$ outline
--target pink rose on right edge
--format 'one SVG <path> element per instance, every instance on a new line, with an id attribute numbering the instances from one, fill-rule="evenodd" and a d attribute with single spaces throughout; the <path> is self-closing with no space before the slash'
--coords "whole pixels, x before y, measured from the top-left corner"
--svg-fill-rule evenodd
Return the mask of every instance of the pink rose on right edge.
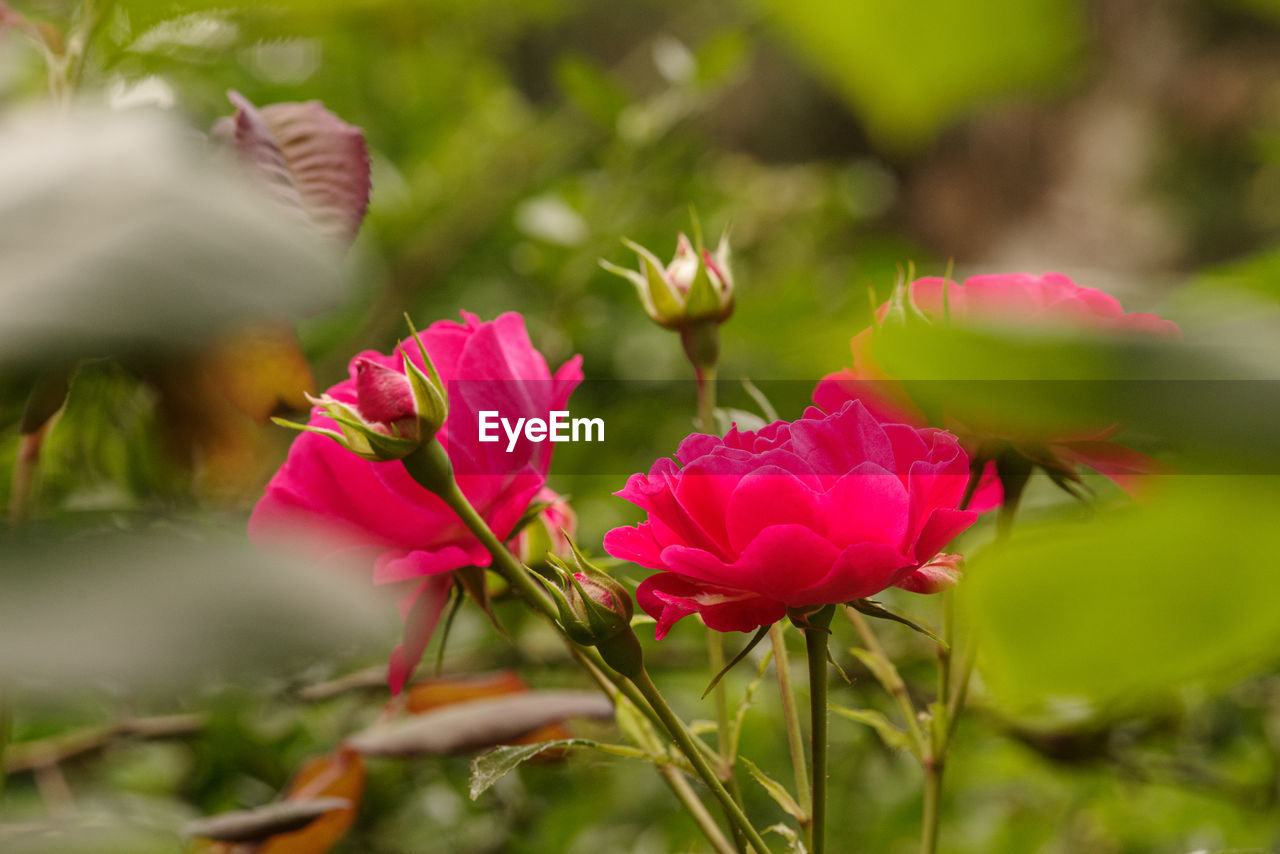
<path id="1" fill-rule="evenodd" d="M 719 631 L 749 631 L 781 619 L 789 608 L 839 603 L 871 596 L 893 585 L 917 592 L 935 592 L 956 582 L 956 559 L 939 552 L 976 519 L 976 513 L 957 509 L 968 479 L 969 459 L 955 437 L 945 431 L 878 421 L 860 402 L 849 402 L 830 415 L 811 407 L 800 420 L 775 422 L 757 431 L 731 430 L 724 438 L 694 433 L 680 444 L 675 459 L 658 459 L 647 474 L 634 474 L 619 495 L 647 511 L 648 519 L 637 526 L 615 528 L 603 540 L 610 555 L 661 571 L 640 584 L 636 601 L 656 620 L 659 640 L 682 617 L 697 612 L 708 626 Z"/>
<path id="2" fill-rule="evenodd" d="M 962 284 L 934 277 L 919 278 L 909 285 L 902 297 L 931 324 L 1007 324 L 1027 328 L 1178 338 L 1182 335 L 1177 324 L 1150 313 L 1126 313 L 1117 299 L 1097 289 L 1080 286 L 1063 274 L 1047 273 L 1040 277 L 1028 274 L 981 275 L 968 278 Z M 1129 476 L 1159 471 L 1159 463 L 1143 454 L 1109 440 L 1120 425 L 1103 424 L 1084 431 L 1065 429 L 1056 435 L 1020 435 L 963 423 L 948 418 L 944 426 L 959 434 L 970 456 L 976 456 L 987 441 L 1010 447 L 1055 475 L 1075 480 L 1075 467 L 1082 465 L 1107 476 L 1128 490 L 1133 484 Z M 813 401 L 826 411 L 835 411 L 851 400 L 859 400 L 879 417 L 924 427 L 930 421 L 911 400 L 904 385 L 886 373 L 875 358 L 876 329 L 890 314 L 890 301 L 876 309 L 877 323 L 851 338 L 852 367 L 824 377 L 813 393 Z M 970 506 L 984 511 L 1001 504 L 1002 490 L 993 462 L 989 461 Z"/>

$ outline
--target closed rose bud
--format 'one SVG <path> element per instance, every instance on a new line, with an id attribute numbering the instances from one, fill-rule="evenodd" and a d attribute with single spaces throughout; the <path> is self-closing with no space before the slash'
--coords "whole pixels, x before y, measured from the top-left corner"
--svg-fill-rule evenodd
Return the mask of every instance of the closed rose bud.
<path id="1" fill-rule="evenodd" d="M 405 373 L 373 361 L 365 356 L 354 361 L 357 398 L 357 408 L 361 416 L 368 422 L 389 426 L 416 420 L 417 413 L 412 388 Z"/>
<path id="2" fill-rule="evenodd" d="M 570 639 L 581 646 L 595 646 L 608 664 L 621 674 L 628 675 L 638 673 L 642 663 L 642 655 L 638 640 L 630 624 L 634 611 L 633 598 L 622 584 L 586 559 L 570 539 L 570 544 L 576 569 L 554 556 L 548 555 L 549 567 L 561 578 L 561 584 L 543 582 L 556 604 L 561 626 Z"/>
<path id="3" fill-rule="evenodd" d="M 664 266 L 651 251 L 629 240 L 622 241 L 638 255 L 640 270 L 629 270 L 601 260 L 604 269 L 628 279 L 636 288 L 646 312 L 655 322 L 669 329 L 681 330 L 701 324 L 725 322 L 733 313 L 735 293 L 729 262 L 730 249 L 727 235 L 722 236 L 714 254 L 692 243 L 682 232 L 677 239 L 677 247 L 672 261 Z"/>
<path id="4" fill-rule="evenodd" d="M 415 329 L 412 338 L 400 344 L 400 357 L 371 353 L 354 358 L 349 367 L 355 400 L 338 400 L 329 394 L 316 398 L 308 397 L 319 413 L 334 423 L 337 429 L 312 425 L 301 425 L 279 419 L 273 419 L 277 424 L 301 431 L 328 436 L 350 451 L 369 461 L 401 461 L 428 443 L 444 424 L 448 414 L 447 393 Z M 415 342 L 426 370 L 409 357 L 410 342 Z"/>

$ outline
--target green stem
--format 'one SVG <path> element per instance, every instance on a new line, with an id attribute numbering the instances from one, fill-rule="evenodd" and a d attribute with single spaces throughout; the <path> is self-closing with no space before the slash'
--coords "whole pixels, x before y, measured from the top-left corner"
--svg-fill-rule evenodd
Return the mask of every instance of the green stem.
<path id="1" fill-rule="evenodd" d="M 493 560 L 492 568 L 561 633 L 557 611 L 550 598 L 531 577 L 528 570 L 515 558 L 474 508 L 458 486 L 447 454 L 437 440 L 433 440 L 403 461 L 406 469 L 421 485 L 440 496 L 489 552 Z M 603 676 L 661 729 L 666 730 L 677 743 L 698 775 L 725 809 L 733 825 L 739 827 L 760 854 L 768 854 L 768 850 L 742 811 L 728 794 L 683 723 L 667 705 L 643 668 L 631 680 L 623 677 L 607 665 L 597 650 L 576 645 L 569 642 L 579 659 L 590 663 L 589 671 Z"/>
<path id="2" fill-rule="evenodd" d="M 0 807 L 3 806 L 5 790 L 7 781 L 6 756 L 9 739 L 9 732 L 10 720 L 3 690 L 0 690 Z"/>
<path id="3" fill-rule="evenodd" d="M 806 847 L 813 848 L 813 823 L 812 819 L 813 801 L 807 772 L 802 733 L 792 684 L 783 623 L 779 620 L 770 626 L 769 633 L 782 707 L 784 721 L 787 729 L 788 743 L 795 780 L 798 801 L 806 817 L 801 821 Z"/>
<path id="4" fill-rule="evenodd" d="M 633 679 L 643 696 L 647 699 L 663 722 L 666 730 L 689 760 L 694 769 L 730 817 L 734 825 L 746 836 L 749 843 L 759 854 L 769 854 L 769 849 L 742 810 L 734 800 L 711 768 L 693 736 L 666 702 L 643 666 Z"/>
<path id="5" fill-rule="evenodd" d="M 921 854 L 936 854 L 940 825 L 939 807 L 941 798 L 943 770 L 943 757 L 930 757 L 925 766 L 924 804 L 923 815 L 923 828 L 921 844 Z"/>
<path id="6" fill-rule="evenodd" d="M 715 365 L 703 367 L 695 367 L 697 382 L 697 417 L 699 430 L 708 434 L 716 434 L 715 408 L 716 402 L 716 381 L 717 373 Z"/>
<path id="7" fill-rule="evenodd" d="M 808 616 L 809 625 L 804 628 L 809 671 L 811 722 L 811 763 L 813 840 L 810 854 L 825 854 L 825 832 L 827 773 L 827 733 L 828 711 L 827 700 L 828 626 L 834 611 L 834 606 L 827 606 L 816 613 Z"/>
<path id="8" fill-rule="evenodd" d="M 734 757 L 732 751 L 732 740 L 729 724 L 728 706 L 724 680 L 719 680 L 713 690 L 713 699 L 715 708 L 717 725 L 717 751 L 722 770 L 722 774 L 731 796 L 739 805 L 743 804 L 740 788 L 734 770 Z M 709 669 L 714 674 L 719 674 L 725 668 L 725 660 L 723 634 L 707 627 L 706 632 L 708 651 Z M 735 828 L 734 841 L 739 852 L 745 851 L 745 838 Z"/>

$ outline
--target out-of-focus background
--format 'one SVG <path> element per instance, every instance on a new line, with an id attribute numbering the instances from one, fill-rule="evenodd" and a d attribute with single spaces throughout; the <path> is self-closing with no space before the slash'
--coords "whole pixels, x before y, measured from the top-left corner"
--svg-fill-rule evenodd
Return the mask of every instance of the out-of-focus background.
<path id="1" fill-rule="evenodd" d="M 195 531 L 218 542 L 194 577 L 255 561 L 236 534 L 291 438 L 263 419 L 303 407 L 302 389 L 328 387 L 361 348 L 389 349 L 409 312 L 420 326 L 467 309 L 485 318 L 518 310 L 551 364 L 581 352 L 589 380 L 688 379 L 676 338 L 645 318 L 629 285 L 599 268 L 598 259 L 631 266 L 623 235 L 668 258 L 693 206 L 709 239 L 730 230 L 739 307 L 723 331 L 723 378 L 814 381 L 848 363 L 848 343 L 908 264 L 919 274 L 1058 270 L 1121 297 L 1128 310 L 1188 311 L 1177 295 L 1205 289 L 1270 311 L 1280 295 L 1280 4 L 1270 0 L 751 0 L 699 2 L 552 0 L 291 0 L 239 5 L 203 0 L 12 0 L 0 13 L 0 330 L 0 498 L 22 488 L 26 535 L 1 544 L 0 573 L 78 572 L 119 593 L 106 573 L 149 564 L 118 542 L 99 550 L 95 536 L 145 532 L 152 557 Z M 201 711 L 209 722 L 176 740 L 110 743 L 47 777 L 17 768 L 4 796 L 23 821 L 42 810 L 123 809 L 144 824 L 266 801 L 304 758 L 329 749 L 367 711 L 358 692 L 317 704 L 296 701 L 293 688 L 380 661 L 396 638 L 394 619 L 340 616 L 341 592 L 322 590 L 287 614 L 331 613 L 340 637 L 278 636 L 211 594 L 208 635 L 155 655 L 156 679 L 133 679 L 143 643 L 83 660 L 72 626 L 1 638 L 18 662 L 53 643 L 46 683 L 8 689 L 7 727 L 21 743 L 147 711 Z M 1160 852 L 1277 845 L 1280 680 L 1268 675 L 1219 692 L 1171 691 L 1154 711 L 1080 724 L 1070 710 L 1039 730 L 980 709 L 963 726 L 948 784 L 945 850 L 959 852 Z M 593 761 L 530 768 L 475 804 L 466 798 L 464 760 L 375 767 L 358 824 L 336 851 L 676 852 L 697 843 L 654 775 Z M 341 265 L 321 263 L 300 235 L 254 219 L 216 176 L 183 172 L 199 136 L 232 111 L 228 89 L 259 105 L 315 99 L 366 134 L 374 182 L 369 214 Z M 835 728 L 833 838 L 873 852 L 911 851 L 919 806 L 917 770 L 854 725 Z M 445 661 L 454 672 L 514 665 L 540 685 L 565 681 L 555 648 L 531 626 L 514 648 L 464 612 Z M 636 513 L 613 496 L 638 453 L 621 447 L 599 475 L 551 479 L 574 498 L 587 544 Z M 30 483 L 20 471 L 33 388 L 58 385 L 72 371 L 76 381 Z M 697 710 L 699 636 L 678 631 L 653 653 Z M 744 735 L 765 765 L 782 766 L 774 700 L 761 698 Z M 654 414 L 653 459 L 690 428 L 693 400 Z M 151 216 L 134 244 L 94 211 L 104 198 Z M 244 671 L 243 661 L 273 649 L 329 642 L 323 657 Z M 927 678 L 929 649 L 908 636 L 892 640 L 908 677 Z M 80 116 L 50 144 L 29 130 L 42 108 Z M 882 702 L 855 662 L 848 706 Z M 182 585 L 158 600 L 183 637 Z M 225 675 L 215 680 L 182 673 L 187 655 Z M 159 110 L 186 130 L 139 131 Z M 176 850 L 163 832 L 129 851 Z M 38 590 L 29 595 L 57 610 L 67 601 Z M 774 808 L 760 791 L 747 792 L 760 811 Z M 157 589 L 144 572 L 131 589 Z"/>

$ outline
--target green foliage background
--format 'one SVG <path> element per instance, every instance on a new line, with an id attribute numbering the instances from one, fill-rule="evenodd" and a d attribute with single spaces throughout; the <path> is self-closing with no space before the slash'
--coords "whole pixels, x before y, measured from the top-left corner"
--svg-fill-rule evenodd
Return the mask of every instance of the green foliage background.
<path id="1" fill-rule="evenodd" d="M 1275 342 L 1280 213 L 1280 6 L 1261 2 L 758 0 L 687 2 L 291 0 L 236 6 L 210 0 L 98 0 L 105 13 L 91 40 L 80 94 L 94 100 L 147 82 L 198 129 L 231 112 L 224 92 L 235 88 L 257 104 L 315 99 L 366 132 L 375 170 L 372 206 L 350 260 L 346 299 L 301 322 L 300 336 L 321 388 L 340 378 L 356 350 L 390 347 L 408 310 L 420 325 L 467 310 L 485 317 L 520 310 L 550 363 L 581 352 L 589 380 L 687 379 L 676 338 L 645 319 L 627 285 L 599 269 L 598 258 L 630 264 L 621 235 L 668 254 L 694 205 L 708 235 L 731 229 L 740 301 L 724 333 L 723 378 L 814 381 L 848 362 L 848 343 L 909 262 L 920 275 L 1061 267 L 1082 283 L 1117 292 L 1130 310 L 1160 309 L 1187 325 L 1234 305 L 1253 323 L 1236 344 Z M 978 684 L 948 772 L 943 851 L 989 854 L 1273 850 L 1280 844 L 1280 679 L 1272 672 L 1278 615 L 1269 530 L 1216 551 L 1198 526 L 1236 521 L 1265 528 L 1278 503 L 1266 478 L 1254 492 L 1226 489 L 1178 499 L 1136 529 L 1145 537 L 1180 529 L 1190 545 L 1165 544 L 1170 592 L 1156 609 L 1144 593 L 1165 575 L 1107 586 L 1114 563 L 1079 564 L 1132 543 L 1133 530 L 1110 518 L 1091 544 L 996 558 L 970 604 L 992 623 L 992 685 Z M 303 704 L 290 689 L 383 660 L 399 629 L 388 620 L 384 643 L 265 677 L 235 676 L 156 696 L 62 686 L 55 703 L 11 691 L 10 734 L 17 743 L 148 710 L 213 709 L 209 726 L 184 742 L 123 743 L 67 768 L 77 799 L 164 829 L 185 817 L 266 802 L 295 768 L 377 714 L 377 692 Z M 466 760 L 374 765 L 360 821 L 338 852 L 650 852 L 700 850 L 698 835 L 653 774 L 619 761 L 579 757 L 566 764 L 523 768 L 474 804 L 466 799 Z M 84 369 L 48 448 L 32 518 L 37 536 L 185 523 L 239 527 L 254 493 L 211 498 L 163 453 L 152 391 L 128 368 L 98 362 Z M 832 836 L 838 851 L 915 851 L 920 771 L 856 723 L 834 720 Z M 501 604 L 514 645 L 465 612 L 449 644 L 447 672 L 515 667 L 535 686 L 565 685 L 575 677 L 542 629 Z M 622 447 L 600 463 L 606 474 L 565 476 L 552 484 L 573 494 L 586 544 L 637 513 L 608 494 L 691 425 L 693 398 L 651 413 L 653 454 Z M 682 712 L 708 718 L 700 632 L 685 624 L 649 651 Z M 10 112 L 47 97 L 41 56 L 16 33 L 0 31 L 0 104 Z M 787 779 L 776 698 L 766 680 L 742 738 L 753 761 Z M 0 491 L 8 488 L 29 373 L 0 374 Z M 1087 512 L 1037 482 L 1026 514 L 1050 544 L 1072 535 Z M 847 651 L 854 635 L 840 627 L 834 647 L 853 684 L 832 689 L 834 703 L 891 712 L 891 705 Z M 929 695 L 930 645 L 893 626 L 883 633 L 912 688 Z M 29 18 L 66 30 L 96 4 L 35 0 L 13 5 Z M 18 775 L 3 795 L 14 816 L 41 812 L 39 787 Z M 1198 609 L 1240 610 L 1240 633 L 1198 641 L 1217 626 Z M 183 850 L 168 830 L 122 846 L 133 852 Z M 1247 461 L 1274 451 L 1256 429 L 1230 444 Z M 1025 642 L 1028 601 L 1046 607 L 1047 632 Z M 752 814 L 784 816 L 759 788 L 744 781 Z M 892 602 L 933 622 L 937 603 L 901 594 Z M 623 417 L 629 403 L 589 395 L 579 405 Z M 1247 376 L 1271 381 L 1273 346 Z M 752 677 L 747 666 L 727 680 L 735 701 Z M 263 476 L 282 458 L 287 437 L 277 437 Z M 968 542 L 977 549 L 991 536 L 984 526 Z M 1097 484 L 1101 508 L 1118 496 Z"/>

